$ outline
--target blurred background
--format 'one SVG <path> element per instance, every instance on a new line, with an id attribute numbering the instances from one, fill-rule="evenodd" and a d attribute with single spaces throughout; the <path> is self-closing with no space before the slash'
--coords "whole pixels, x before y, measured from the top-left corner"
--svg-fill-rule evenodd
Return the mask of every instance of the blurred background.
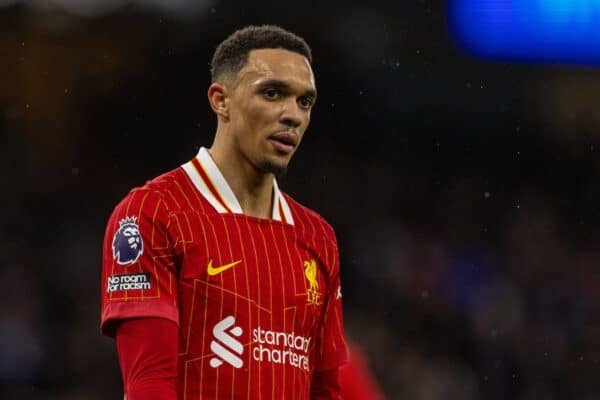
<path id="1" fill-rule="evenodd" d="M 70 0 L 30 1 L 0 0 L 0 198 L 0 397 L 4 399 L 120 399 L 123 392 L 113 340 L 99 335 L 101 245 L 108 214 L 129 189 L 192 158 L 200 145 L 210 145 L 216 125 L 206 100 L 210 59 L 217 44 L 234 30 L 249 24 L 276 23 L 303 36 L 312 47 L 319 95 L 312 123 L 286 177 L 279 181 L 284 190 L 326 217 L 336 229 L 340 242 L 347 333 L 361 346 L 387 398 L 419 400 L 454 399 L 600 399 L 600 154 L 600 71 L 591 64 L 500 58 L 487 62 L 462 49 L 453 35 L 448 3 L 436 0 L 365 2 L 308 2 L 189 0 Z"/>

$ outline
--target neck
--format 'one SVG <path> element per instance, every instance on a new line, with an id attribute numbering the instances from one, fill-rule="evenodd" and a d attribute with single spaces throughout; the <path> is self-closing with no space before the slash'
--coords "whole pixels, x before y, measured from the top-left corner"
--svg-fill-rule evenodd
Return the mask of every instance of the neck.
<path id="1" fill-rule="evenodd" d="M 272 218 L 273 186 L 273 175 L 269 173 L 265 173 L 259 170 L 248 160 L 243 155 L 236 151 L 236 147 L 223 143 L 217 139 L 221 136 L 217 134 L 214 142 L 209 151 L 215 163 L 227 181 L 235 195 L 241 207 L 244 214 L 260 218 Z"/>

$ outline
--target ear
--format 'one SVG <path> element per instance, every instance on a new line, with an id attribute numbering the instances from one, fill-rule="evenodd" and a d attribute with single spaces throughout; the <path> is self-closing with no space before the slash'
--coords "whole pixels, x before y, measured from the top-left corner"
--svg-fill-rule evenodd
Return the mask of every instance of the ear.
<path id="1" fill-rule="evenodd" d="M 227 87 L 220 83 L 216 82 L 211 84 L 208 90 L 208 99 L 211 107 L 219 119 L 220 118 L 229 119 L 228 96 Z"/>

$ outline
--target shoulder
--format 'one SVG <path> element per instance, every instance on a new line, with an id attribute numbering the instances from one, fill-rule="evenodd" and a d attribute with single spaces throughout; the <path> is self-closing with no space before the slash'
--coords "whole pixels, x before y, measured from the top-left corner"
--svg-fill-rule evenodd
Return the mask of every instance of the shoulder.
<path id="1" fill-rule="evenodd" d="M 174 169 L 156 177 L 153 179 L 148 181 L 141 187 L 137 190 L 143 190 L 154 193 L 162 198 L 167 204 L 171 206 L 170 208 L 180 208 L 181 206 L 176 205 L 178 199 L 182 199 L 186 196 L 185 189 L 187 185 L 187 178 L 184 171 L 180 166 Z"/>
<path id="2" fill-rule="evenodd" d="M 293 215 L 296 220 L 296 224 L 307 230 L 314 230 L 316 234 L 320 234 L 324 236 L 324 238 L 333 242 L 337 245 L 336 235 L 334 229 L 328 221 L 321 215 L 312 209 L 300 203 L 284 192 L 283 194 L 289 205 Z"/>
<path id="3" fill-rule="evenodd" d="M 181 208 L 182 188 L 182 180 L 185 179 L 182 169 L 179 167 L 170 171 L 160 175 L 148 181 L 143 186 L 134 187 L 121 199 L 115 208 L 115 212 L 124 208 L 126 213 L 145 213 L 149 212 L 162 214 L 164 213 L 169 214 L 175 212 Z"/>

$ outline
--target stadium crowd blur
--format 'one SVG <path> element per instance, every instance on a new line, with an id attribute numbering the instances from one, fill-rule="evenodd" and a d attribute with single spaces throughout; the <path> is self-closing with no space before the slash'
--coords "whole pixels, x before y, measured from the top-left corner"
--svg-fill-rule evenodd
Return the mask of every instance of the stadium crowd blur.
<path id="1" fill-rule="evenodd" d="M 337 230 L 341 251 L 347 333 L 361 346 L 388 399 L 434 400 L 439 399 L 600 399 L 600 182 L 600 71 L 581 67 L 486 63 L 460 53 L 447 33 L 442 1 L 385 2 L 379 6 L 334 1 L 316 6 L 288 2 L 153 1 L 148 8 L 135 1 L 45 1 L 39 2 L 0 1 L 0 104 L 2 212 L 0 235 L 0 397 L 4 399 L 115 399 L 121 396 L 121 381 L 113 342 L 99 333 L 100 256 L 105 223 L 114 205 L 131 188 L 192 158 L 199 145 L 211 144 L 215 123 L 204 95 L 209 82 L 208 62 L 216 44 L 234 29 L 252 23 L 277 23 L 304 36 L 313 48 L 319 97 L 310 127 L 286 177 L 280 181 L 283 189 L 325 216 Z"/>

